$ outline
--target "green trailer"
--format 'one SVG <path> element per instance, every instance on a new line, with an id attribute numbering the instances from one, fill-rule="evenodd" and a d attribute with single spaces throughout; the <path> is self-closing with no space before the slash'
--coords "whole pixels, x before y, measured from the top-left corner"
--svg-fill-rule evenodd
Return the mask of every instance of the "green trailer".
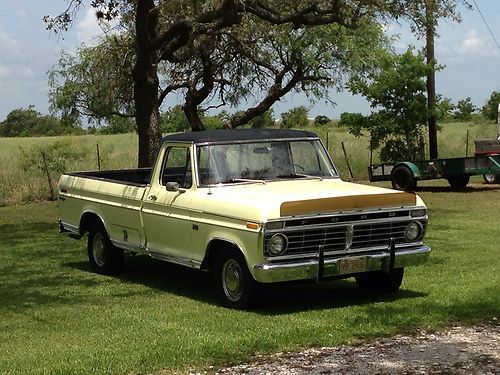
<path id="1" fill-rule="evenodd" d="M 476 155 L 472 157 L 444 158 L 445 159 L 412 161 L 408 161 L 393 163 L 371 164 L 368 169 L 370 181 L 391 181 L 393 188 L 398 190 L 411 191 L 415 189 L 418 181 L 423 180 L 442 179 L 446 179 L 452 188 L 464 188 L 469 182 L 470 176 L 477 175 L 483 175 L 488 183 L 500 183 L 500 140 L 480 140 L 476 142 Z"/>

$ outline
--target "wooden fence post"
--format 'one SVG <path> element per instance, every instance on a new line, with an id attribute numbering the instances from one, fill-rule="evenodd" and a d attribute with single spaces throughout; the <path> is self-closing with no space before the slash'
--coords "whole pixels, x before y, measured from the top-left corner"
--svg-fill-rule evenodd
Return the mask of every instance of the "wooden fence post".
<path id="1" fill-rule="evenodd" d="M 469 129 L 467 129 L 466 140 L 466 149 L 465 156 L 468 157 L 469 140 Z"/>
<path id="2" fill-rule="evenodd" d="M 101 168 L 100 157 L 99 147 L 99 145 L 97 142 L 96 146 L 97 152 L 97 158 L 98 170 L 102 169 Z"/>
<path id="3" fill-rule="evenodd" d="M 344 144 L 343 140 L 341 143 L 341 144 L 344 155 L 349 172 L 351 180 L 355 179 L 354 178 L 353 173 L 351 169 Z"/>

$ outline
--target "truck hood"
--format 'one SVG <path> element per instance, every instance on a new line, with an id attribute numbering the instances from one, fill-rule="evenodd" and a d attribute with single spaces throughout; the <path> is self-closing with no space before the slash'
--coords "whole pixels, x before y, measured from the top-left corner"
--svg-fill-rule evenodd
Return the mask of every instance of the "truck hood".
<path id="1" fill-rule="evenodd" d="M 414 194 L 388 189 L 345 182 L 339 179 L 309 180 L 292 180 L 267 182 L 266 184 L 256 183 L 220 186 L 200 189 L 210 198 L 203 199 L 205 212 L 257 222 L 264 222 L 273 219 L 318 213 L 354 211 L 370 208 L 395 208 L 419 205 L 424 206 L 420 198 Z"/>

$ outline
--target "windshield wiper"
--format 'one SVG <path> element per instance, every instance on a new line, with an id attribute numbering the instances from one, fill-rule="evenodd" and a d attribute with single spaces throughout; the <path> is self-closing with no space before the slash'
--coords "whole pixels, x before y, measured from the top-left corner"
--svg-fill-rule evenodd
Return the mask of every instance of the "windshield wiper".
<path id="1" fill-rule="evenodd" d="M 291 173 L 291 174 L 278 175 L 277 177 L 280 178 L 309 178 L 323 180 L 323 177 L 319 176 L 308 175 L 306 174 Z"/>
<path id="2" fill-rule="evenodd" d="M 231 183 L 246 182 L 255 183 L 259 183 L 266 184 L 266 182 L 265 180 L 257 179 L 236 178 L 231 178 L 233 179 L 226 180 L 221 182 L 222 184 Z"/>

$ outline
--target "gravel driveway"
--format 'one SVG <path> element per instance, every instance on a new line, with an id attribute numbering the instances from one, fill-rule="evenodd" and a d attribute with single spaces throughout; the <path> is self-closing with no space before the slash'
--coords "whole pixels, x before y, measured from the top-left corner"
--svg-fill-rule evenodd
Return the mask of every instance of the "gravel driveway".
<path id="1" fill-rule="evenodd" d="M 226 374 L 500 374 L 500 326 L 496 317 L 488 323 L 472 327 L 456 326 L 443 332 L 433 333 L 422 331 L 415 335 L 380 339 L 357 346 L 327 347 L 310 349 L 299 352 L 279 353 L 267 356 L 255 356 L 251 362 L 219 369 L 207 369 L 207 373 Z"/>

